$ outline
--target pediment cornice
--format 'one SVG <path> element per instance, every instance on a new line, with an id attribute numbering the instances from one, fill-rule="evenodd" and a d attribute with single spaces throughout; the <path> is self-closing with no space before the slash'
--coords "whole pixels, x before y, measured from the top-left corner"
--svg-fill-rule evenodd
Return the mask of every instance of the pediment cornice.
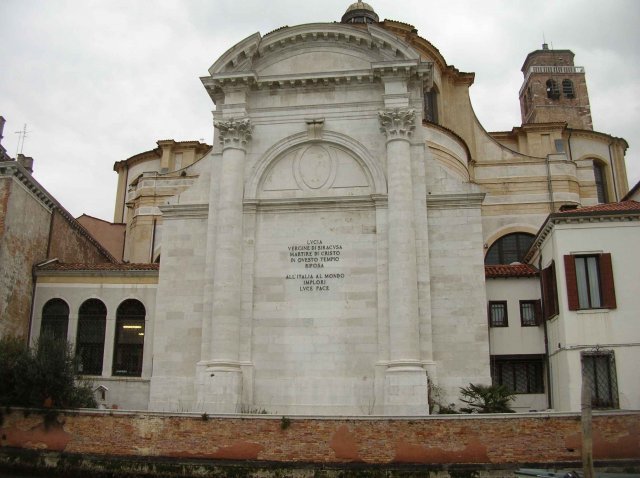
<path id="1" fill-rule="evenodd" d="M 255 89 L 320 87 L 322 86 L 368 84 L 381 81 L 384 76 L 400 76 L 412 80 L 420 80 L 430 87 L 433 81 L 433 63 L 412 59 L 404 60 L 373 62 L 370 69 L 334 71 L 315 73 L 293 73 L 282 75 L 269 75 L 261 76 L 255 71 L 223 72 L 200 78 L 203 84 L 212 98 L 226 89 L 241 87 Z"/>

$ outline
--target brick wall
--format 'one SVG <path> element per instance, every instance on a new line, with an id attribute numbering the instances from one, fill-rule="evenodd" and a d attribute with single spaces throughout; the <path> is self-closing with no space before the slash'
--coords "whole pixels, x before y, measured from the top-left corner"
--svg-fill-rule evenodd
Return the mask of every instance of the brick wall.
<path id="1" fill-rule="evenodd" d="M 174 416 L 149 413 L 99 412 L 61 413 L 46 425 L 41 414 L 32 413 L 26 417 L 21 410 L 5 414 L 0 433 L 0 454 L 15 448 L 98 456 L 147 457 L 146 461 L 166 459 L 252 460 L 271 463 L 360 464 L 383 466 L 394 464 L 442 464 L 506 466 L 517 464 L 552 464 L 559 465 L 580 463 L 580 418 L 578 414 L 533 414 L 489 417 L 467 416 L 435 417 L 403 419 L 348 419 L 294 418 L 243 416 L 228 417 Z M 593 425 L 594 457 L 597 463 L 640 463 L 640 412 L 595 414 Z"/>

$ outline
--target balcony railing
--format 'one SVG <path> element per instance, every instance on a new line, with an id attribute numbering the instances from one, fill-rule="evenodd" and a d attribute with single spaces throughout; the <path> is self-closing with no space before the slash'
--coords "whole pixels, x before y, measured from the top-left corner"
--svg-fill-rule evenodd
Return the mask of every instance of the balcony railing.
<path id="1" fill-rule="evenodd" d="M 578 66 L 531 66 L 527 71 L 525 77 L 523 85 L 520 90 L 519 95 L 522 95 L 525 85 L 526 85 L 531 74 L 536 73 L 545 73 L 553 75 L 576 74 L 584 74 L 585 72 L 584 67 Z"/>

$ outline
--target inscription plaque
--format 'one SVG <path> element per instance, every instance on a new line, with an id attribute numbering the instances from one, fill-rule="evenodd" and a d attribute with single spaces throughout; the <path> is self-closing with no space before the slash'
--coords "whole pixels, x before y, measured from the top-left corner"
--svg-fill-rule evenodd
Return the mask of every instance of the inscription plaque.
<path id="1" fill-rule="evenodd" d="M 345 274 L 343 273 L 325 271 L 325 266 L 335 265 L 340 262 L 343 249 L 343 245 L 338 243 L 326 243 L 319 239 L 310 239 L 303 243 L 293 244 L 288 246 L 288 252 L 290 264 L 294 264 L 300 268 L 300 272 L 292 273 L 286 275 L 285 279 L 297 281 L 300 292 L 325 292 L 331 290 L 330 288 L 335 285 L 335 282 L 345 278 Z"/>

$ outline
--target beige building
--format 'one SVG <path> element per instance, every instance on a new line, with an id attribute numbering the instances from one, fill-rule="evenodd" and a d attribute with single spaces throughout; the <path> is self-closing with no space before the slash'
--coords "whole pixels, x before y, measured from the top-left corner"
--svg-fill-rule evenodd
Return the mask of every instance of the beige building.
<path id="1" fill-rule="evenodd" d="M 380 19 L 370 6 L 359 1 L 350 6 L 339 23 L 316 23 L 278 29 L 264 36 L 256 33 L 235 45 L 212 64 L 202 82 L 214 105 L 215 145 L 159 140 L 157 148 L 114 164 L 119 177 L 114 223 L 124 224 L 123 263 L 98 268 L 57 262 L 38 268 L 33 319 L 34 338 L 52 315 L 48 310 L 60 300 L 67 304 L 68 337 L 90 364 L 88 374 L 103 386 L 105 405 L 158 410 L 233 413 L 260 410 L 281 414 L 422 415 L 457 400 L 461 385 L 500 382 L 518 393 L 517 410 L 576 409 L 575 382 L 581 377 L 579 362 L 545 346 L 545 336 L 585 325 L 557 314 L 543 322 L 541 300 L 538 252 L 555 236 L 541 226 L 579 212 L 560 213 L 620 201 L 628 190 L 624 161 L 626 141 L 592 129 L 585 69 L 575 66 L 569 50 L 535 50 L 525 59 L 520 97 L 523 124 L 507 132 L 487 133 L 474 114 L 469 95 L 475 77 L 448 64 L 437 49 L 406 23 Z M 637 391 L 620 378 L 617 390 L 627 398 L 614 404 L 639 408 Z M 575 251 L 605 250 L 607 227 Z M 629 341 L 619 360 L 638 359 L 638 349 Z M 600 320 L 620 315 L 622 323 L 631 320 L 627 313 L 600 313 Z M 598 346 L 598 332 L 589 333 L 583 345 Z M 614 253 L 621 255 L 629 243 L 621 242 Z M 509 265 L 524 260 L 529 250 L 530 265 Z M 621 336 L 615 333 L 606 344 L 610 348 Z M 561 248 L 548 254 L 568 254 Z"/>

